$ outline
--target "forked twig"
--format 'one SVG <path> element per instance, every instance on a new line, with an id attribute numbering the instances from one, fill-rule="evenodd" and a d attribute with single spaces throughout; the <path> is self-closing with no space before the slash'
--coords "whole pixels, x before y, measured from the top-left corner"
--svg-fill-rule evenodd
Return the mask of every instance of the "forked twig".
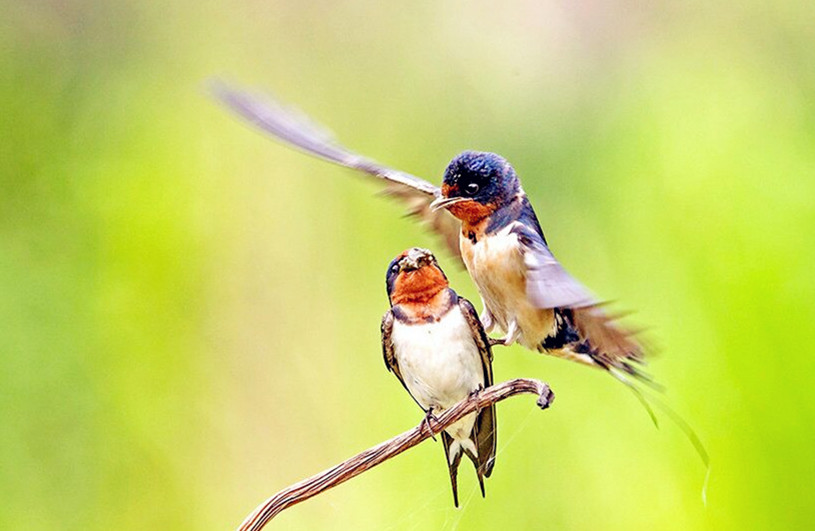
<path id="1" fill-rule="evenodd" d="M 534 379 L 514 379 L 481 390 L 447 410 L 435 420 L 431 417 L 414 428 L 367 450 L 329 469 L 282 490 L 259 505 L 243 522 L 238 529 L 242 531 L 259 531 L 274 517 L 283 510 L 323 492 L 348 480 L 415 446 L 446 428 L 466 415 L 517 394 L 529 393 L 538 395 L 537 405 L 542 409 L 547 409 L 555 397 L 548 385 Z"/>

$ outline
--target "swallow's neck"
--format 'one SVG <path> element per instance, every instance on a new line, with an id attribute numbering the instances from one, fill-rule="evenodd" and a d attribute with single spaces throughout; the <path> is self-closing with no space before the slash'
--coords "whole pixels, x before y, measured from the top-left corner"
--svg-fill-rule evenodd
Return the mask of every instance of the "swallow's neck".
<path id="1" fill-rule="evenodd" d="M 509 201 L 493 212 L 484 228 L 485 234 L 492 234 L 501 230 L 511 223 L 530 216 L 535 219 L 535 224 L 537 224 L 537 220 L 526 196 L 522 190 Z"/>
<path id="2" fill-rule="evenodd" d="M 400 302 L 393 301 L 393 310 L 394 314 L 400 321 L 408 323 L 435 322 L 439 321 L 450 309 L 457 301 L 457 295 L 448 287 L 437 292 L 428 298 L 422 299 L 400 299 Z"/>
<path id="3" fill-rule="evenodd" d="M 426 304 L 436 297 L 449 286 L 449 282 L 439 268 L 434 266 L 426 266 L 417 270 L 407 271 L 400 274 L 395 281 L 394 288 L 391 294 L 391 304 L 396 305 L 410 302 L 413 303 Z"/>
<path id="4" fill-rule="evenodd" d="M 522 218 L 528 205 L 526 198 L 519 193 L 510 201 L 502 206 L 492 210 L 488 216 L 471 221 L 462 219 L 461 232 L 461 238 L 465 238 L 474 244 L 481 240 L 485 236 L 498 232 L 511 223 Z M 532 207 L 528 207 L 530 211 Z"/>
<path id="5" fill-rule="evenodd" d="M 450 212 L 463 223 L 472 224 L 476 224 L 487 218 L 496 210 L 497 206 L 493 203 L 488 203 L 484 204 L 474 200 L 469 200 L 454 204 L 449 207 Z"/>

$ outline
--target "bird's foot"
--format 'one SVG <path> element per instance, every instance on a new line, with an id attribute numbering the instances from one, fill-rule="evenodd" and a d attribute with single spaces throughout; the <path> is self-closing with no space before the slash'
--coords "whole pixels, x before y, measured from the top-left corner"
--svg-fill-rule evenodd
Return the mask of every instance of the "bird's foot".
<path id="1" fill-rule="evenodd" d="M 519 329 L 516 321 L 511 321 L 509 324 L 509 329 L 503 341 L 505 346 L 509 346 L 516 342 L 519 338 L 520 334 L 520 329 Z"/>
<path id="2" fill-rule="evenodd" d="M 489 343 L 491 347 L 499 345 L 506 346 L 510 346 L 518 340 L 520 336 L 520 332 L 516 325 L 513 323 L 510 325 L 510 329 L 506 336 L 502 338 L 488 338 Z"/>
<path id="3" fill-rule="evenodd" d="M 503 338 L 488 338 L 488 341 L 491 347 L 498 346 L 498 345 L 503 346 L 505 345 L 505 339 Z"/>
<path id="4" fill-rule="evenodd" d="M 480 392 L 485 388 L 483 384 L 479 383 L 477 387 L 472 391 L 470 392 L 468 396 L 468 400 L 473 400 L 478 394 Z M 481 409 L 480 407 L 477 407 L 476 413 L 480 413 Z"/>
<path id="5" fill-rule="evenodd" d="M 479 318 L 484 328 L 486 333 L 491 333 L 495 326 L 495 321 L 493 316 L 491 312 L 485 307 L 482 313 Z"/>
<path id="6" fill-rule="evenodd" d="M 435 422 L 439 422 L 439 419 L 433 413 L 433 409 L 431 406 L 426 412 L 426 414 L 422 422 L 422 426 L 426 428 L 429 433 L 431 438 L 436 441 L 435 435 L 431 427 L 430 422 L 431 418 Z"/>
<path id="7" fill-rule="evenodd" d="M 468 398 L 468 399 L 472 399 L 474 397 L 485 388 L 483 384 L 479 383 L 477 387 L 469 393 Z"/>

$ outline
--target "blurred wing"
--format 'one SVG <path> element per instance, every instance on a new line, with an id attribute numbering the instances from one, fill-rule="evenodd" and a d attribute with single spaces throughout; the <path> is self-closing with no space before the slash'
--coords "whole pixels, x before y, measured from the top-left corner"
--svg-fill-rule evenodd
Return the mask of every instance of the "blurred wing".
<path id="1" fill-rule="evenodd" d="M 409 213 L 420 218 L 441 236 L 454 256 L 460 257 L 458 238 L 460 224 L 446 209 L 434 212 L 429 208 L 430 203 L 440 195 L 440 189 L 427 181 L 406 173 L 390 168 L 357 154 L 337 142 L 329 131 L 298 110 L 267 97 L 241 90 L 234 89 L 221 82 L 213 82 L 211 89 L 213 94 L 218 100 L 247 121 L 270 134 L 283 143 L 313 156 L 366 173 L 385 182 L 385 194 L 396 197 L 406 203 Z"/>
<path id="2" fill-rule="evenodd" d="M 644 355 L 642 344 L 634 338 L 635 332 L 620 325 L 617 321 L 617 316 L 608 313 L 600 306 L 596 305 L 574 310 L 573 315 L 574 324 L 582 338 L 588 338 L 591 346 L 597 353 L 600 359 L 610 366 L 621 368 L 627 373 L 646 381 L 649 380 L 646 374 L 634 367 L 621 362 L 631 360 L 643 363 Z"/>
<path id="3" fill-rule="evenodd" d="M 536 306 L 540 308 L 579 308 L 593 305 L 597 302 L 587 289 L 567 272 L 553 255 L 544 242 L 543 237 L 532 230 L 524 224 L 517 224 L 512 230 L 517 234 L 526 269 L 526 291 L 528 299 Z"/>
<path id="4" fill-rule="evenodd" d="M 632 332 L 617 324 L 616 316 L 608 314 L 588 289 L 568 273 L 553 255 L 544 242 L 542 237 L 524 225 L 519 225 L 518 234 L 526 268 L 526 290 L 529 300 L 535 305 L 541 308 L 572 308 L 574 317 L 574 324 L 582 338 L 588 339 L 592 348 L 611 366 L 616 366 L 620 359 L 642 361 L 642 347 L 634 338 Z"/>

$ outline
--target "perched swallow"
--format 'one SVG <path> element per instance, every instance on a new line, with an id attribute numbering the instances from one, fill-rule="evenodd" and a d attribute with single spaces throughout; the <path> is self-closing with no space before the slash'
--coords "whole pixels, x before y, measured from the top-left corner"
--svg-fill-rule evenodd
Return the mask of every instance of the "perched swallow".
<path id="1" fill-rule="evenodd" d="M 381 327 L 384 362 L 428 416 L 443 412 L 479 389 L 492 385 L 492 352 L 487 336 L 471 303 L 454 292 L 432 253 L 426 249 L 412 248 L 397 256 L 390 264 L 386 276 L 387 293 L 391 307 L 384 315 Z M 441 435 L 453 491 L 454 503 L 458 508 L 457 473 L 462 454 L 466 455 L 474 464 L 483 497 L 484 478 L 490 476 L 495 462 L 496 446 L 496 414 L 494 405 L 468 415 L 445 429 Z"/>
<path id="2" fill-rule="evenodd" d="M 517 342 L 528 348 L 606 370 L 630 386 L 626 374 L 650 382 L 639 366 L 643 359 L 643 349 L 630 332 L 619 325 L 590 293 L 561 266 L 549 249 L 538 220 L 513 168 L 504 158 L 492 153 L 467 151 L 454 158 L 445 171 L 441 189 L 417 177 L 392 169 L 352 152 L 334 140 L 330 133 L 300 113 L 268 98 L 216 84 L 212 88 L 215 96 L 242 117 L 283 142 L 314 156 L 364 172 L 386 182 L 386 192 L 407 202 L 410 213 L 419 217 L 441 235 L 451 252 L 462 259 L 481 296 L 484 308 L 481 318 L 488 332 L 498 327 L 506 335 L 500 340 L 490 340 L 508 345 Z"/>

